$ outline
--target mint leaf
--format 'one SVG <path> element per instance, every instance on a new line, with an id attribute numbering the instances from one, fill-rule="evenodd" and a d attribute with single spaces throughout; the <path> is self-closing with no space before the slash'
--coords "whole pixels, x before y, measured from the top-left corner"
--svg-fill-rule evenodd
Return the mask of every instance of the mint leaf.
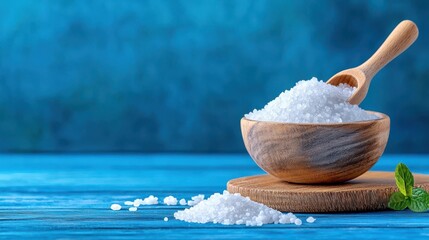
<path id="1" fill-rule="evenodd" d="M 408 207 L 411 210 L 415 212 L 424 212 L 428 210 L 429 206 L 429 193 L 421 188 L 414 188 L 414 178 L 412 174 L 405 164 L 399 163 L 395 170 L 395 179 L 399 192 L 394 192 L 391 196 L 388 203 L 388 207 L 395 210 L 403 210 Z"/>
<path id="2" fill-rule="evenodd" d="M 413 188 L 412 191 L 412 196 L 410 202 L 408 206 L 409 209 L 415 212 L 423 212 L 427 211 L 428 207 L 429 199 L 429 195 L 424 189 L 420 188 Z"/>
<path id="3" fill-rule="evenodd" d="M 396 184 L 400 191 L 404 196 L 408 196 L 411 197 L 414 184 L 414 179 L 412 174 L 406 165 L 402 163 L 399 163 L 396 168 L 395 171 L 395 176 Z"/>
<path id="4" fill-rule="evenodd" d="M 388 203 L 388 207 L 394 210 L 404 210 L 408 206 L 410 202 L 408 197 L 404 196 L 401 192 L 394 192 L 391 196 Z"/>

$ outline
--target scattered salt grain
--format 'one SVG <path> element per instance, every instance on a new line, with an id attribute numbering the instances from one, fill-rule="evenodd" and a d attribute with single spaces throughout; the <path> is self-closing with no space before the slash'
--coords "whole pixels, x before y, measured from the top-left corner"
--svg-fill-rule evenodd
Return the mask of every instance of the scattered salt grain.
<path id="1" fill-rule="evenodd" d="M 164 217 L 164 219 L 163 220 L 167 222 L 168 221 L 169 221 L 168 217 Z"/>
<path id="2" fill-rule="evenodd" d="M 117 211 L 121 210 L 121 205 L 117 204 L 112 204 L 110 208 L 112 209 L 110 210 Z"/>
<path id="3" fill-rule="evenodd" d="M 302 220 L 298 218 L 294 220 L 294 224 L 300 226 L 298 225 L 302 225 Z"/>
<path id="4" fill-rule="evenodd" d="M 261 110 L 254 110 L 244 116 L 248 119 L 262 121 L 284 122 L 295 123 L 335 123 L 361 121 L 377 119 L 378 117 L 365 111 L 358 106 L 348 103 L 347 100 L 352 94 L 355 88 L 345 84 L 341 84 L 337 86 L 330 85 L 313 77 L 311 80 L 304 81 L 300 81 L 291 89 L 283 92 L 277 98 L 270 102 Z"/>
<path id="5" fill-rule="evenodd" d="M 154 205 L 158 204 L 158 198 L 153 196 L 154 195 L 150 195 L 150 196 L 144 199 L 142 203 L 142 205 Z"/>
<path id="6" fill-rule="evenodd" d="M 135 207 L 139 207 L 141 205 L 154 205 L 158 204 L 158 198 L 153 196 L 154 195 L 150 195 L 150 196 L 144 199 L 136 199 L 133 201 L 127 201 L 123 204 L 127 205 L 131 205 Z"/>
<path id="7" fill-rule="evenodd" d="M 171 196 L 167 196 L 169 197 L 165 197 L 163 201 L 165 203 L 163 204 L 170 205 L 177 205 L 178 201 L 175 197 Z"/>
<path id="8" fill-rule="evenodd" d="M 126 201 L 125 200 L 124 205 L 131 206 L 129 205 L 134 205 L 134 202 L 132 201 Z"/>
<path id="9" fill-rule="evenodd" d="M 173 215 L 176 219 L 188 222 L 201 223 L 206 223 L 210 222 L 214 223 L 218 223 L 226 225 L 239 224 L 244 224 L 248 226 L 260 226 L 271 223 L 282 224 L 291 223 L 290 219 L 294 217 L 294 224 L 297 220 L 296 216 L 291 213 L 285 214 L 259 203 L 253 201 L 246 197 L 244 197 L 237 193 L 232 195 L 228 191 L 224 191 L 223 194 L 217 193 L 214 194 L 207 199 L 201 201 L 196 205 L 188 209 L 178 211 Z"/>
<path id="10" fill-rule="evenodd" d="M 316 219 L 310 216 L 311 217 L 309 217 L 305 220 L 309 223 L 313 223 L 317 220 Z"/>
<path id="11" fill-rule="evenodd" d="M 133 212 L 137 211 L 137 207 L 130 207 L 128 210 L 132 212 Z"/>
<path id="12" fill-rule="evenodd" d="M 202 194 L 198 194 L 200 195 L 194 196 L 192 197 L 191 200 L 188 201 L 188 205 L 190 206 L 194 206 L 198 204 L 199 203 L 204 200 L 205 196 Z"/>
<path id="13" fill-rule="evenodd" d="M 179 204 L 183 206 L 183 205 L 187 205 L 187 204 L 186 200 L 182 198 L 179 202 Z"/>
<path id="14" fill-rule="evenodd" d="M 142 203 L 143 205 L 143 200 L 141 199 L 135 199 L 133 203 L 134 208 L 135 207 L 139 207 Z"/>

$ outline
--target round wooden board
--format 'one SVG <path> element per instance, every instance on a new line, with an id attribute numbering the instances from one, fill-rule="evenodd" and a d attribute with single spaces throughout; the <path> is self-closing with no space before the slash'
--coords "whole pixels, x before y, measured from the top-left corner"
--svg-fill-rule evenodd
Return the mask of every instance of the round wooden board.
<path id="1" fill-rule="evenodd" d="M 269 175 L 263 175 L 244 177 L 231 180 L 227 183 L 227 188 L 230 193 L 239 193 L 244 196 L 247 196 L 254 201 L 262 203 L 277 210 L 287 212 L 339 212 L 362 211 L 371 211 L 387 209 L 387 204 L 390 196 L 394 191 L 398 191 L 396 186 L 393 172 L 367 172 L 359 177 L 345 183 L 332 185 L 308 185 L 294 184 L 282 181 Z M 429 190 L 429 175 L 414 174 L 415 182 L 415 186 Z"/>

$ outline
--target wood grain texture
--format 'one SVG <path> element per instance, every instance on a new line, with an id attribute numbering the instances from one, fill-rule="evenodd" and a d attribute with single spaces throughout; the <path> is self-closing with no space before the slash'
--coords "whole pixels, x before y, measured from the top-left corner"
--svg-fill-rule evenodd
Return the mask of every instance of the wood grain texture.
<path id="1" fill-rule="evenodd" d="M 337 85 L 341 83 L 345 83 L 357 88 L 348 101 L 352 104 L 360 104 L 366 96 L 372 79 L 378 71 L 379 71 L 391 61 L 412 45 L 417 38 L 419 32 L 417 26 L 411 20 L 404 20 L 395 28 L 375 53 L 364 63 L 360 66 L 342 71 L 336 74 L 328 80 L 328 84 Z"/>
<path id="2" fill-rule="evenodd" d="M 309 238 L 324 239 L 359 239 L 396 239 L 400 236 L 413 236 L 413 239 L 427 238 L 429 231 L 429 212 L 417 214 L 409 211 L 390 211 L 328 214 L 316 213 L 306 214 L 296 213 L 303 221 L 303 225 L 266 225 L 262 227 L 246 227 L 241 225 L 225 226 L 217 224 L 194 224 L 177 221 L 172 218 L 173 213 L 186 207 L 161 205 L 140 207 L 137 212 L 122 211 L 116 212 L 109 210 L 110 203 L 116 202 L 121 203 L 126 200 L 144 197 L 153 194 L 160 198 L 171 195 L 188 199 L 198 194 L 208 195 L 224 190 L 227 180 L 244 176 L 263 174 L 262 170 L 256 166 L 247 154 L 190 154 L 130 154 L 120 155 L 100 154 L 96 155 L 38 154 L 8 155 L 0 153 L 0 239 L 168 239 L 305 239 Z M 429 155 L 384 155 L 372 169 L 380 171 L 391 171 L 399 161 L 407 164 L 411 171 L 429 174 Z M 312 224 L 305 223 L 305 219 L 311 215 L 318 220 Z M 162 221 L 165 216 L 171 219 L 167 222 Z"/>
<path id="3" fill-rule="evenodd" d="M 349 212 L 368 211 L 383 210 L 387 209 L 387 205 L 389 198 L 394 191 L 398 191 L 395 181 L 394 172 L 368 172 L 357 178 L 343 184 L 331 185 L 304 185 L 288 183 L 280 180 L 269 175 L 263 175 L 239 178 L 231 180 L 227 184 L 228 191 L 250 197 L 254 201 L 262 203 L 280 211 L 293 212 Z M 424 189 L 429 190 L 429 175 L 415 174 L 415 185 Z"/>
<path id="4" fill-rule="evenodd" d="M 349 123 L 331 124 L 305 124 L 283 123 L 253 121 L 245 118 L 241 118 L 241 127 L 244 143 L 248 152 L 257 165 L 271 175 L 288 182 L 312 184 L 317 183 L 334 183 L 343 182 L 357 177 L 369 170 L 377 161 L 384 151 L 388 139 L 390 127 L 390 120 L 388 116 L 380 113 L 370 112 L 380 117 L 376 120 Z"/>

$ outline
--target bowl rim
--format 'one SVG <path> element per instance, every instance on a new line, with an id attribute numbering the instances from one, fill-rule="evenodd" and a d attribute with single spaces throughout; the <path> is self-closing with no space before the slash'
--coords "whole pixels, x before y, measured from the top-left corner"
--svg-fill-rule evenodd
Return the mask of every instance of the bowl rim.
<path id="1" fill-rule="evenodd" d="M 365 110 L 365 112 L 375 115 L 380 118 L 370 120 L 356 121 L 352 122 L 332 123 L 292 123 L 284 122 L 266 121 L 262 121 L 249 119 L 243 116 L 240 121 L 247 121 L 255 123 L 277 124 L 281 125 L 285 125 L 306 126 L 338 126 L 355 125 L 368 124 L 376 122 L 390 121 L 390 117 L 387 115 L 383 113 L 377 112 L 375 111 Z"/>

